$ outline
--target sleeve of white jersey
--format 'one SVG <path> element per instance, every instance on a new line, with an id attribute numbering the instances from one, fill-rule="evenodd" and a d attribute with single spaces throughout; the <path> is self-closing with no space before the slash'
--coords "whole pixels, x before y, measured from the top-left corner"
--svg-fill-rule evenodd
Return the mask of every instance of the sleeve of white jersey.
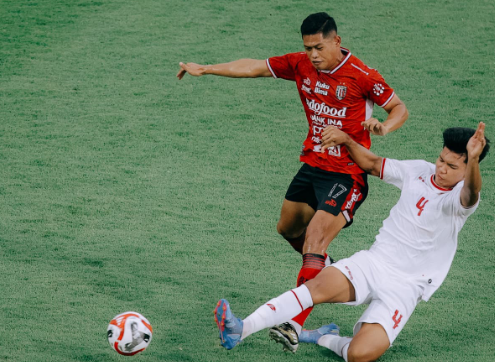
<path id="1" fill-rule="evenodd" d="M 405 179 L 417 173 L 421 173 L 425 167 L 429 167 L 427 162 L 422 160 L 409 160 L 401 161 L 387 158 L 383 158 L 382 163 L 380 175 L 380 179 L 401 189 L 402 189 Z"/>
<path id="2" fill-rule="evenodd" d="M 457 184 L 451 192 L 448 199 L 451 203 L 450 207 L 452 207 L 454 215 L 457 215 L 466 218 L 472 214 L 477 208 L 479 204 L 480 200 L 480 195 L 478 195 L 478 200 L 475 205 L 465 208 L 461 203 L 460 197 L 462 188 L 464 184 L 462 180 L 459 184 Z"/>

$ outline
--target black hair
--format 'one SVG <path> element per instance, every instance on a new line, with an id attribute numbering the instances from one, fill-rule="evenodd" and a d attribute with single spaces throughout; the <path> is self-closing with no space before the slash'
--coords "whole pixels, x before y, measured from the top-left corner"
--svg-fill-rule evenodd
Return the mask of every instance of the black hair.
<path id="1" fill-rule="evenodd" d="M 474 134 L 476 130 L 470 128 L 458 127 L 447 128 L 443 133 L 443 139 L 444 141 L 443 146 L 447 148 L 451 151 L 462 155 L 466 155 L 465 163 L 467 163 L 467 145 L 470 139 Z M 479 163 L 483 160 L 488 152 L 490 147 L 490 142 L 485 136 L 486 144 L 482 152 L 479 157 Z"/>
<path id="2" fill-rule="evenodd" d="M 301 35 L 312 35 L 322 33 L 323 37 L 327 37 L 333 32 L 337 33 L 337 26 L 334 19 L 325 12 L 320 12 L 309 15 L 303 22 L 301 26 Z"/>

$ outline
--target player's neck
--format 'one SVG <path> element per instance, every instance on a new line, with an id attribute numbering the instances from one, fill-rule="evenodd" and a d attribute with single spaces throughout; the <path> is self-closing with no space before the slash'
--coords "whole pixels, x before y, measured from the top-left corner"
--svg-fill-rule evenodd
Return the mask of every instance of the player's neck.
<path id="1" fill-rule="evenodd" d="M 327 71 L 331 71 L 333 70 L 344 60 L 345 56 L 342 51 L 339 51 L 339 54 L 334 63 L 329 66 L 329 70 L 328 68 Z"/>
<path id="2" fill-rule="evenodd" d="M 431 181 L 434 186 L 438 189 L 442 191 L 449 191 L 453 189 L 453 187 L 449 187 L 449 188 L 441 186 L 437 183 L 435 179 L 435 175 L 432 175 L 431 177 Z"/>

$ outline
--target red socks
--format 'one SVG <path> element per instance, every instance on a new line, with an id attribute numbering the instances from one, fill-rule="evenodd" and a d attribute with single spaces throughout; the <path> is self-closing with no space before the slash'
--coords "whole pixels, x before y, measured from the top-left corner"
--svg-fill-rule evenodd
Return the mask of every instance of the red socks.
<path id="1" fill-rule="evenodd" d="M 297 281 L 297 285 L 298 287 L 303 284 L 307 281 L 314 278 L 325 266 L 325 261 L 328 254 L 323 255 L 307 253 L 303 255 L 303 265 L 299 273 Z M 312 307 L 305 310 L 295 317 L 292 320 L 302 326 L 309 315 L 314 307 Z"/>

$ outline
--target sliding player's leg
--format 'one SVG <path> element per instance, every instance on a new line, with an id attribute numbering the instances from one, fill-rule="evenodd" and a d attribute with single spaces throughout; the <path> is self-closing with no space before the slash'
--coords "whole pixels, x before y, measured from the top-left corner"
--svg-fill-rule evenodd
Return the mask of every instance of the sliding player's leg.
<path id="1" fill-rule="evenodd" d="M 369 361 L 375 361 L 386 352 L 390 345 L 389 338 L 384 328 L 379 323 L 363 323 L 356 335 L 352 338 L 339 336 L 339 332 L 338 328 L 335 324 L 331 324 L 312 331 L 303 331 L 300 336 L 300 343 L 313 343 L 329 349 L 348 362 Z"/>
<path id="2" fill-rule="evenodd" d="M 220 334 L 221 343 L 225 348 L 230 349 L 234 347 L 248 336 L 260 330 L 274 326 L 290 319 L 304 310 L 316 304 L 325 303 L 339 303 L 351 301 L 355 296 L 354 289 L 352 285 L 339 269 L 329 267 L 308 283 L 297 288 L 289 291 L 269 301 L 260 307 L 248 317 L 242 321 L 233 314 L 227 301 L 223 299 L 219 301 L 214 311 L 216 321 Z"/>

